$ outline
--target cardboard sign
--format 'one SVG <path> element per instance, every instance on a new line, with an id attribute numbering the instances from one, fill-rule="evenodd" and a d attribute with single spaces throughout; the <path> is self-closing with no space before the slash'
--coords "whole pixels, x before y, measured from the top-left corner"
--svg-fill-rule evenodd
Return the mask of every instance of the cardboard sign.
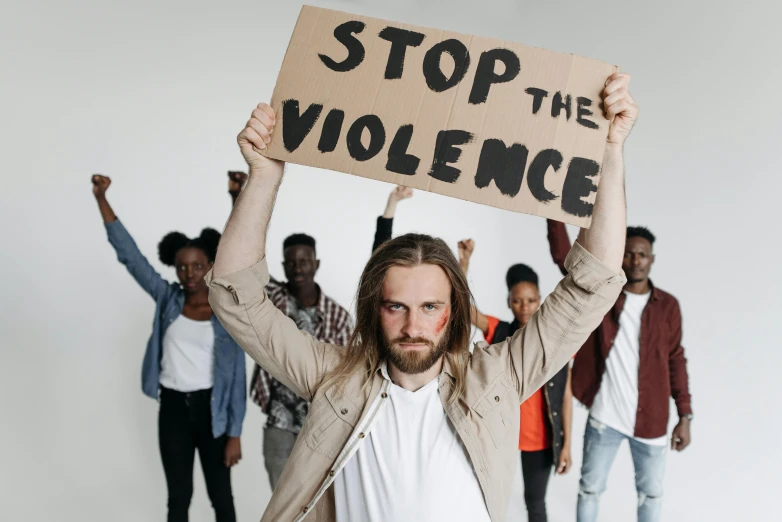
<path id="1" fill-rule="evenodd" d="M 600 109 L 601 93 L 608 77 L 619 69 L 614 65 L 508 42 L 397 23 L 308 6 L 301 9 L 271 100 L 278 121 L 266 153 L 269 157 L 412 187 L 500 208 L 542 216 L 587 228 L 590 222 L 609 124 Z"/>

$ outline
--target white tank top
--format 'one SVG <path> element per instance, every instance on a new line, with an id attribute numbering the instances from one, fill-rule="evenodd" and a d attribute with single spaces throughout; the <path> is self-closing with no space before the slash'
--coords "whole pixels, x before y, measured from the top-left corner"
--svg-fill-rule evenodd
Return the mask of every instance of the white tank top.
<path id="1" fill-rule="evenodd" d="M 161 385 L 167 388 L 182 392 L 189 392 L 211 388 L 213 384 L 214 352 L 214 332 L 211 321 L 195 321 L 180 314 L 169 326 L 164 335 L 163 344 L 163 351 L 159 381 Z"/>

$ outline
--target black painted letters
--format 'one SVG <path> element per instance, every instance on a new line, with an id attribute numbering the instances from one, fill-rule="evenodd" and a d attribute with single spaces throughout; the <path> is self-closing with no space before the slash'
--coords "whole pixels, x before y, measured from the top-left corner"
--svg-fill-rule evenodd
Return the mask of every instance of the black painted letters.
<path id="1" fill-rule="evenodd" d="M 337 26 L 334 31 L 335 38 L 347 48 L 349 55 L 341 62 L 336 62 L 331 58 L 323 54 L 319 54 L 321 61 L 330 69 L 337 72 L 345 72 L 350 71 L 357 67 L 363 60 L 365 56 L 365 50 L 362 44 L 353 34 L 362 32 L 366 26 L 363 22 L 355 21 L 350 21 Z"/>
<path id="2" fill-rule="evenodd" d="M 408 46 L 417 47 L 423 42 L 425 35 L 420 33 L 388 26 L 379 33 L 379 37 L 392 43 L 385 72 L 385 79 L 398 79 L 402 77 L 406 50 Z"/>
<path id="3" fill-rule="evenodd" d="M 433 162 L 429 175 L 438 180 L 450 183 L 456 182 L 460 176 L 461 170 L 447 164 L 454 163 L 458 161 L 462 151 L 457 146 L 469 143 L 473 137 L 471 133 L 461 130 L 446 130 L 438 132 L 436 140 Z"/>
<path id="4" fill-rule="evenodd" d="M 299 104 L 298 100 L 289 99 L 282 102 L 282 122 L 283 146 L 289 152 L 294 152 L 301 144 L 313 127 L 319 116 L 323 108 L 321 104 L 311 104 L 303 114 L 299 114 Z"/>
<path id="5" fill-rule="evenodd" d="M 503 141 L 498 139 L 486 139 L 483 144 L 475 177 L 475 184 L 477 188 L 486 188 L 493 179 L 497 187 L 504 196 L 515 197 L 519 192 L 521 187 L 528 156 L 528 151 L 526 146 L 516 143 L 507 148 Z"/>

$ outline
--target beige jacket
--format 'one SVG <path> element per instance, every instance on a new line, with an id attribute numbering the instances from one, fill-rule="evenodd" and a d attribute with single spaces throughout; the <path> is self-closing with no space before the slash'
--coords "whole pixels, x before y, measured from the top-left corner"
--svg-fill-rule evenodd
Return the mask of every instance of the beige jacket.
<path id="1" fill-rule="evenodd" d="M 387 381 L 378 373 L 366 384 L 367 376 L 358 372 L 346 385 L 345 393 L 336 393 L 333 386 L 322 386 L 325 378 L 342 358 L 342 347 L 320 342 L 301 330 L 269 301 L 264 291 L 269 275 L 265 259 L 253 266 L 222 278 L 213 278 L 211 271 L 207 276 L 210 304 L 224 327 L 248 354 L 274 377 L 311 403 L 309 414 L 278 484 L 262 518 L 262 522 L 297 521 L 305 518 L 322 522 L 336 521 L 331 483 L 357 448 L 385 403 Z M 518 458 L 519 405 L 568 362 L 614 304 L 625 283 L 625 276 L 615 273 L 578 244 L 574 244 L 566 262 L 568 273 L 525 327 L 503 342 L 489 346 L 484 341 L 476 344 L 468 365 L 465 394 L 455 402 L 447 404 L 454 384 L 451 370 L 446 363 L 440 383 L 440 395 L 445 409 L 470 457 L 492 521 L 504 521 Z"/>

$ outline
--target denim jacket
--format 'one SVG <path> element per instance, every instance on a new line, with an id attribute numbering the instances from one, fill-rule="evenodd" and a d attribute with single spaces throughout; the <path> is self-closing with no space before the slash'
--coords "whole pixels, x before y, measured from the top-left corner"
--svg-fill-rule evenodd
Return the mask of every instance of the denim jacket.
<path id="1" fill-rule="evenodd" d="M 148 342 L 142 366 L 142 392 L 153 399 L 158 397 L 163 338 L 168 327 L 182 313 L 185 298 L 184 292 L 178 283 L 169 283 L 159 275 L 139 250 L 135 242 L 120 221 L 105 224 L 110 244 L 114 247 L 120 261 L 139 284 L 157 302 L 151 337 Z M 211 320 L 215 336 L 213 386 L 211 400 L 212 430 L 215 438 L 225 434 L 232 437 L 240 436 L 246 408 L 246 376 L 244 352 L 222 326 L 214 313 Z"/>

